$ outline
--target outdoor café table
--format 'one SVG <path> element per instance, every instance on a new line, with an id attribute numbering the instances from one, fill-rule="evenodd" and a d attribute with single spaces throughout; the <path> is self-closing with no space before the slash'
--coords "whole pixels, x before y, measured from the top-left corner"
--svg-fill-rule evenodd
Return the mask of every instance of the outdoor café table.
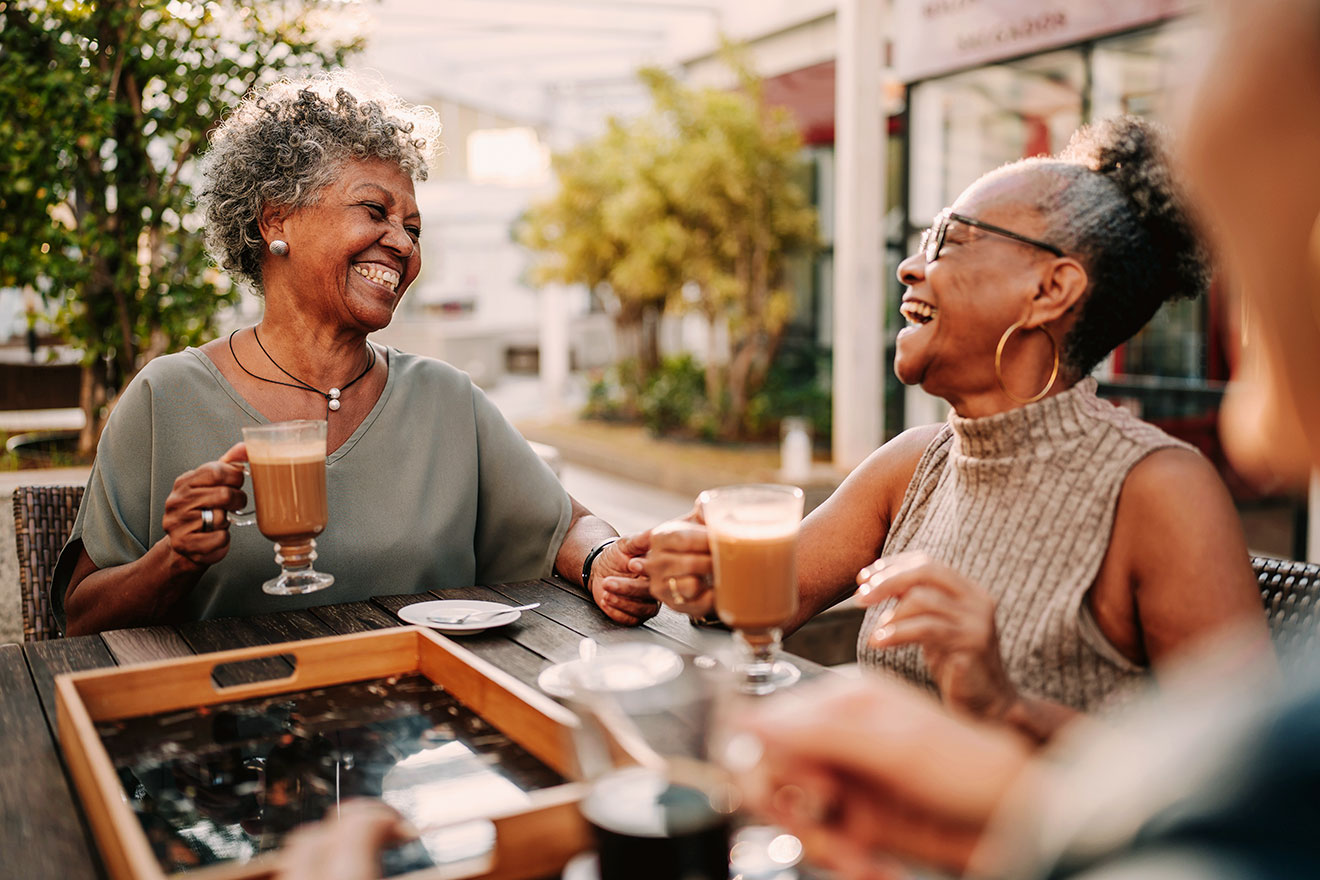
<path id="1" fill-rule="evenodd" d="M 584 636 L 604 644 L 641 639 L 680 650 L 697 650 L 700 633 L 683 616 L 667 609 L 640 627 L 626 629 L 605 618 L 581 589 L 557 578 L 506 585 L 445 590 L 434 595 L 404 595 L 245 618 L 232 618 L 108 632 L 102 634 L 0 646 L 0 877 L 27 880 L 81 880 L 106 876 L 72 784 L 65 771 L 57 737 L 54 679 L 57 674 L 210 652 L 372 630 L 403 625 L 395 612 L 406 605 L 429 598 L 492 600 L 509 604 L 542 603 L 512 624 L 456 639 L 463 647 L 533 687 L 542 668 L 577 657 Z M 821 674 L 825 668 L 795 656 L 805 679 Z M 219 684 L 240 684 L 243 672 L 257 679 L 270 676 L 246 667 Z"/>

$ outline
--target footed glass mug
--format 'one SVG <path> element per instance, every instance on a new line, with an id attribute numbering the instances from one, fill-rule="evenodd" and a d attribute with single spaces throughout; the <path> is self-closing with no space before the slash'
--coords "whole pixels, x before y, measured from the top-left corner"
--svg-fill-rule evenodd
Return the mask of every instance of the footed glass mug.
<path id="1" fill-rule="evenodd" d="M 317 557 L 315 537 L 328 525 L 327 481 L 326 476 L 327 422 L 323 420 L 296 420 L 242 428 L 249 461 L 245 469 L 251 475 L 256 511 L 230 515 L 230 524 L 243 526 L 255 523 L 262 534 L 276 543 L 275 560 L 282 566 L 280 575 L 262 584 L 263 592 L 276 595 L 296 595 L 314 592 L 330 586 L 335 582 L 334 575 L 314 570 L 313 563 Z"/>
<path id="2" fill-rule="evenodd" d="M 803 512 L 803 491 L 795 486 L 750 484 L 717 488 L 702 492 L 698 501 L 709 535 L 713 563 L 715 608 L 720 620 L 734 631 L 740 687 L 744 693 L 761 695 L 792 684 L 800 678 L 800 670 L 779 657 L 783 627 L 798 611 L 798 587 L 796 564 L 799 528 Z"/>

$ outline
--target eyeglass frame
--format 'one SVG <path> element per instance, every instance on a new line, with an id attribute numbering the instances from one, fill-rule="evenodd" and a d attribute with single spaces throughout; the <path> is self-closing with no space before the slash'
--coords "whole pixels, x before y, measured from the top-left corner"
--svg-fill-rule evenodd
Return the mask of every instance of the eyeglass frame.
<path id="1" fill-rule="evenodd" d="M 930 227 L 923 231 L 920 250 L 928 264 L 937 260 L 944 244 L 950 221 L 957 222 L 1014 240 L 1049 252 L 1056 257 L 1066 257 L 1065 252 L 1056 246 L 1021 234 L 1008 229 L 963 215 L 946 208 L 937 215 Z"/>

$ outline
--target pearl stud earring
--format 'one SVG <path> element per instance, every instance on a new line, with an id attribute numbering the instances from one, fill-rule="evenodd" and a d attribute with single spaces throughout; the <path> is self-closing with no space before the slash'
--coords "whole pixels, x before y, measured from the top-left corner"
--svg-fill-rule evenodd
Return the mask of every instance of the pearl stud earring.
<path id="1" fill-rule="evenodd" d="M 286 256 L 289 252 L 289 246 L 287 242 L 279 239 L 275 239 L 270 242 L 269 247 L 270 252 L 277 256 Z"/>

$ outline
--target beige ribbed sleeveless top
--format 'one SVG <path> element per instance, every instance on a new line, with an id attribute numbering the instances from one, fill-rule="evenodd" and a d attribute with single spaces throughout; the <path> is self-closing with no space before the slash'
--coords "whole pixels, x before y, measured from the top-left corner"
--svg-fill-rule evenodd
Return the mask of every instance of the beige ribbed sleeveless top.
<path id="1" fill-rule="evenodd" d="M 1087 712 L 1124 697 L 1146 684 L 1146 670 L 1131 663 L 1102 635 L 1083 600 L 1096 577 L 1108 547 L 1119 493 L 1128 473 L 1146 455 L 1165 446 L 1192 448 L 1095 395 L 1096 381 L 1088 378 L 1061 394 L 987 418 L 965 419 L 952 414 L 921 457 L 884 545 L 882 557 L 919 549 L 959 570 L 986 588 L 996 601 L 996 624 L 1006 671 L 1019 690 Z M 866 643 L 883 605 L 868 610 L 858 641 L 858 656 L 862 666 L 889 670 L 934 690 L 920 647 L 906 646 L 879 651 Z"/>

